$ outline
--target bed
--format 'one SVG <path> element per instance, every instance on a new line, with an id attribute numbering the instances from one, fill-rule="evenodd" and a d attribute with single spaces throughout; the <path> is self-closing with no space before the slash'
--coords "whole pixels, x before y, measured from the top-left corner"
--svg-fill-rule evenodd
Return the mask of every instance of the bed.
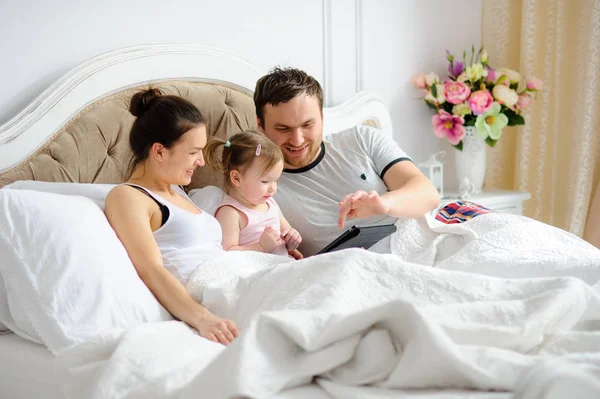
<path id="1" fill-rule="evenodd" d="M 81 254 L 65 254 L 65 239 L 73 232 L 52 230 L 53 224 L 77 223 L 94 238 L 103 230 L 103 199 L 110 188 L 124 179 L 129 157 L 127 135 L 134 119 L 127 111 L 128 100 L 135 91 L 151 85 L 193 101 L 207 117 L 207 130 L 210 136 L 226 137 L 241 130 L 257 128 L 251 95 L 255 82 L 264 72 L 236 54 L 200 45 L 147 45 L 116 50 L 86 61 L 51 86 L 21 112 L 0 127 L 0 188 L 0 208 L 16 231 L 0 242 L 4 255 L 33 241 L 46 244 L 0 261 L 5 292 L 0 283 L 0 320 L 14 332 L 0 335 L 2 359 L 14 359 L 0 367 L 0 397 L 198 397 L 215 397 L 327 398 L 331 397 L 506 398 L 519 391 L 523 398 L 536 389 L 556 395 L 545 361 L 567 354 L 559 365 L 577 371 L 560 375 L 565 386 L 597 395 L 600 335 L 594 327 L 600 319 L 600 297 L 594 284 L 600 279 L 600 251 L 569 234 L 515 215 L 491 215 L 458 227 L 438 224 L 431 218 L 401 222 L 400 230 L 416 232 L 392 242 L 393 255 L 364 254 L 360 251 L 326 255 L 301 270 L 268 257 L 231 258 L 209 265 L 190 282 L 199 290 L 200 299 L 245 325 L 247 334 L 233 350 L 206 342 L 167 315 L 148 295 L 131 269 L 125 277 L 116 265 L 127 261 L 119 248 L 107 256 L 106 246 L 118 247 L 115 237 L 102 238 L 101 244 L 81 241 Z M 364 123 L 379 128 L 383 134 L 393 134 L 389 111 L 376 95 L 362 91 L 337 107 L 325 109 L 324 135 Z M 145 308 L 143 317 L 133 324 L 117 318 L 118 327 L 98 337 L 93 330 L 102 320 L 95 320 L 84 332 L 74 328 L 101 304 L 100 316 L 115 319 L 105 299 L 129 289 L 128 314 L 139 315 L 137 304 Z M 218 177 L 203 167 L 187 189 L 203 201 L 207 187 L 220 184 Z M 322 281 L 343 281 L 345 290 L 382 292 L 364 298 L 364 303 L 350 303 L 338 287 L 332 289 Z M 324 293 L 331 294 L 333 311 L 301 324 L 302 318 L 323 313 L 323 305 L 310 300 Z M 64 279 L 79 289 L 46 293 L 45 284 Z M 259 294 L 290 281 L 300 282 L 274 296 L 257 298 Z M 301 329 L 313 322 L 330 340 L 322 341 Z M 253 311 L 243 312 L 244 307 L 219 308 L 222 304 L 260 302 Z M 243 298 L 238 294 L 240 280 L 255 288 Z M 243 276 L 230 274 L 240 262 L 249 265 Z M 278 269 L 262 280 L 255 277 L 267 267 Z M 27 274 L 7 265 L 11 260 L 28 268 Z M 388 362 L 388 379 L 381 376 L 380 362 Z M 333 358 L 345 367 L 323 368 Z M 45 259 L 65 260 L 65 269 Z M 90 280 L 97 275 L 102 283 L 92 288 Z M 159 358 L 163 366 L 143 366 Z M 315 284 L 309 272 L 324 278 Z M 85 273 L 75 267 L 83 262 L 88 268 Z M 80 296 L 88 286 L 95 294 Z M 292 320 L 285 309 L 297 309 Z M 70 303 L 73 293 L 82 303 Z M 415 339 L 400 345 L 401 337 Z M 75 210 L 90 211 L 83 218 Z"/>

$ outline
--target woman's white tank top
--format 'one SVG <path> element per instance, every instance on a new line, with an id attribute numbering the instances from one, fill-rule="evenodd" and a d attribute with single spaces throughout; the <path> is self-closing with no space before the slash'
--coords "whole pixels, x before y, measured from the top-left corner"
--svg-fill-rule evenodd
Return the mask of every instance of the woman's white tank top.
<path id="1" fill-rule="evenodd" d="M 211 215 L 201 210 L 201 214 L 194 214 L 171 203 L 160 196 L 145 188 L 137 185 L 126 183 L 129 185 L 137 187 L 168 208 L 169 212 L 168 218 L 164 224 L 153 232 L 156 241 L 160 250 L 164 266 L 172 275 L 185 285 L 194 270 L 204 261 L 224 254 L 225 252 L 222 247 L 222 231 L 219 222 Z M 193 203 L 182 189 L 173 185 L 172 188 Z"/>

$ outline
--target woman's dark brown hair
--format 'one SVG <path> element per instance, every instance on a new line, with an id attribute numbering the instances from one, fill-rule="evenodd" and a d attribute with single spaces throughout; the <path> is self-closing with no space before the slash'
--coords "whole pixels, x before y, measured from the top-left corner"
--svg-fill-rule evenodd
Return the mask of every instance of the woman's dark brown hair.
<path id="1" fill-rule="evenodd" d="M 129 176 L 140 163 L 147 159 L 151 148 L 154 143 L 159 143 L 170 149 L 188 130 L 205 125 L 205 120 L 201 113 L 192 103 L 178 96 L 166 95 L 158 88 L 151 88 L 132 95 L 129 111 L 137 117 L 132 127 L 130 135 L 130 146 L 133 153 L 129 171 Z"/>

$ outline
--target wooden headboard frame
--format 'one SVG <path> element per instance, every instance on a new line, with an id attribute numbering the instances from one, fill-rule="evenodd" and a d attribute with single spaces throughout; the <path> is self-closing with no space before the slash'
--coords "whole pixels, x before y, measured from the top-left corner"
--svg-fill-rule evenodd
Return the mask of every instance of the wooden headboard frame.
<path id="1" fill-rule="evenodd" d="M 0 174 L 20 164 L 55 135 L 59 129 L 87 106 L 105 97 L 128 88 L 168 80 L 185 80 L 219 84 L 252 95 L 256 82 L 265 72 L 243 58 L 231 52 L 207 46 L 188 44 L 158 44 L 123 48 L 100 55 L 81 64 L 65 75 L 42 93 L 24 109 L 0 127 Z M 342 104 L 324 110 L 324 133 L 336 132 L 355 125 L 368 123 L 381 129 L 386 134 L 392 135 L 391 117 L 388 110 L 379 97 L 363 90 Z"/>

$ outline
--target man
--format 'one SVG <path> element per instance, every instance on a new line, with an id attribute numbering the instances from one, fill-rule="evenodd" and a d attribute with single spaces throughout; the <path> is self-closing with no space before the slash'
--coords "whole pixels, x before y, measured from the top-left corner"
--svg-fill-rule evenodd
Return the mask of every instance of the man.
<path id="1" fill-rule="evenodd" d="M 305 256 L 314 254 L 334 239 L 344 230 L 354 224 L 362 225 L 392 223 L 398 218 L 417 218 L 437 207 L 439 203 L 439 196 L 435 188 L 394 141 L 375 129 L 365 126 L 360 126 L 330 135 L 323 139 L 323 92 L 319 83 L 303 71 L 291 68 L 275 68 L 257 82 L 254 98 L 259 129 L 281 148 L 285 159 L 284 172 L 279 181 L 279 189 L 275 198 L 286 218 L 302 235 L 303 241 L 299 249 Z M 385 251 L 385 244 L 377 244 L 379 251 Z"/>

